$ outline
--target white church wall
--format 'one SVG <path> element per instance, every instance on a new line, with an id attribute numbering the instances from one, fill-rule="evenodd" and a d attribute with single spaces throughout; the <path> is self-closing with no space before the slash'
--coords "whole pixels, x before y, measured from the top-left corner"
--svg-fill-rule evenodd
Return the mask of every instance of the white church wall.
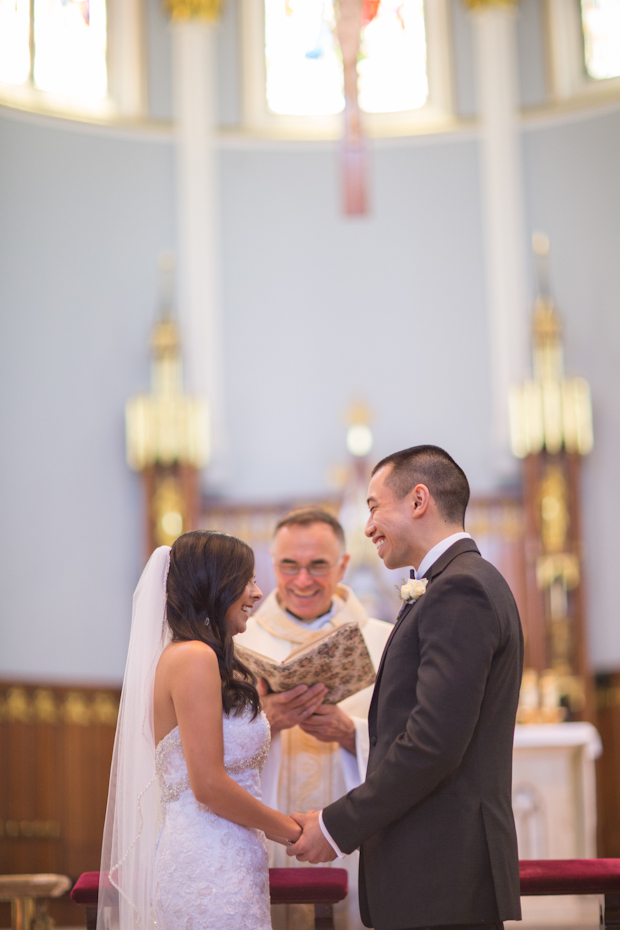
<path id="1" fill-rule="evenodd" d="M 544 105 L 547 97 L 545 62 L 545 44 L 543 18 L 544 14 L 544 3 L 539 0 L 521 0 L 517 13 L 517 50 L 519 65 L 519 97 L 521 106 L 525 108 Z"/>
<path id="2" fill-rule="evenodd" d="M 168 17 L 165 13 L 160 0 L 144 0 L 143 5 L 147 52 L 146 60 L 147 72 L 147 98 L 149 116 L 154 119 L 172 120 L 173 114 L 172 59 L 171 36 Z"/>
<path id="3" fill-rule="evenodd" d="M 586 587 L 592 661 L 597 669 L 617 669 L 620 664 L 620 603 L 615 585 L 618 574 L 620 510 L 620 364 L 620 183 L 617 176 L 620 159 L 620 105 L 605 111 L 573 114 L 546 124 L 532 124 L 524 136 L 525 171 L 530 228 L 545 230 L 551 239 L 551 282 L 565 325 L 565 364 L 569 373 L 588 378 L 593 395 L 595 442 L 591 456 L 584 463 L 584 495 L 583 518 L 587 570 Z"/>
<path id="4" fill-rule="evenodd" d="M 224 295 L 226 314 L 228 423 L 231 435 L 231 490 L 243 499 L 267 499 L 275 496 L 324 493 L 326 467 L 345 459 L 343 415 L 353 397 L 365 398 L 375 413 L 376 456 L 422 441 L 443 443 L 462 461 L 477 490 L 491 490 L 489 431 L 489 384 L 476 151 L 474 140 L 438 139 L 374 147 L 371 159 L 372 212 L 362 220 L 345 219 L 340 212 L 339 164 L 332 146 L 225 150 L 222 156 Z"/>
<path id="5" fill-rule="evenodd" d="M 474 117 L 477 110 L 475 65 L 471 17 L 461 0 L 451 0 L 450 11 L 452 34 L 452 49 L 455 91 L 455 105 L 457 113 L 460 118 L 467 119 Z"/>
<path id="6" fill-rule="evenodd" d="M 160 0 L 144 0 L 145 24 L 147 32 L 148 109 L 151 117 L 161 119 L 172 119 L 172 93 L 171 46 L 169 20 Z M 546 98 L 546 86 L 543 11 L 543 0 L 521 0 L 517 17 L 517 36 L 520 67 L 520 102 L 523 107 L 542 105 Z M 229 0 L 224 6 L 221 22 L 218 27 L 218 89 L 221 125 L 234 126 L 241 122 L 241 91 L 239 45 L 240 28 L 238 0 Z M 451 0 L 450 11 L 457 113 L 465 119 L 476 114 L 475 67 L 473 48 L 471 17 L 462 0 Z"/>
<path id="7" fill-rule="evenodd" d="M 347 222 L 339 215 L 338 164 L 330 147 L 275 151 L 227 149 L 221 155 L 228 416 L 232 438 L 229 496 L 254 499 L 326 492 L 326 468 L 344 457 L 342 413 L 354 395 L 364 395 L 376 413 L 377 456 L 412 442 L 433 441 L 446 445 L 464 463 L 477 490 L 489 490 L 492 480 L 488 467 L 488 388 L 475 143 L 443 137 L 423 144 L 384 146 L 373 155 L 373 213 L 366 220 Z M 137 481 L 124 464 L 122 411 L 125 398 L 145 384 L 148 330 L 155 310 L 155 262 L 159 250 L 170 245 L 173 225 L 171 145 L 39 124 L 3 119 L 5 200 L 2 289 L 10 338 L 5 339 L 5 536 L 0 673 L 89 679 L 121 676 L 126 645 L 131 591 L 139 572 L 141 528 Z M 24 585 L 30 571 L 36 577 L 24 602 Z"/>
<path id="8" fill-rule="evenodd" d="M 490 391 L 476 136 L 475 131 L 388 141 L 371 146 L 371 214 L 363 220 L 344 220 L 339 211 L 339 169 L 335 149 L 327 144 L 224 142 L 220 153 L 227 414 L 231 438 L 228 497 L 257 499 L 325 493 L 327 468 L 345 457 L 342 413 L 353 396 L 363 396 L 374 410 L 377 457 L 414 442 L 432 441 L 447 447 L 465 467 L 478 494 L 496 489 L 489 465 Z M 124 665 L 132 591 L 141 567 L 141 513 L 137 480 L 124 463 L 123 408 L 125 398 L 148 383 L 147 339 L 156 309 L 156 255 L 175 244 L 172 137 L 91 127 L 4 112 L 0 116 L 0 302 L 2 309 L 2 546 L 3 584 L 0 590 L 0 674 L 88 680 L 119 679 Z M 620 384 L 618 372 L 618 152 L 620 112 L 591 112 L 527 125 L 524 142 L 528 223 L 551 236 L 553 284 L 567 327 L 567 364 L 593 384 L 597 445 L 585 468 L 585 521 L 593 659 L 598 668 L 620 666 L 620 629 L 613 587 L 619 493 L 616 484 Z M 160 86 L 150 78 L 151 115 L 169 117 L 170 98 L 166 96 L 168 32 L 149 0 L 152 64 L 162 57 Z M 220 67 L 221 116 L 234 123 L 240 99 L 233 80 L 221 81 L 230 62 Z M 465 19 L 456 46 L 464 53 L 456 79 L 473 109 Z M 525 0 L 519 29 L 533 29 L 541 10 L 535 0 Z M 232 4 L 219 57 L 236 29 Z M 540 73 L 528 84 L 531 103 L 540 89 Z"/>
<path id="9" fill-rule="evenodd" d="M 544 7 L 542 0 L 521 0 L 517 10 L 516 30 L 519 67 L 519 98 L 522 108 L 543 105 L 547 96 L 545 64 L 545 45 L 543 19 Z M 474 117 L 477 111 L 475 65 L 473 41 L 472 16 L 462 0 L 451 0 L 450 9 L 452 32 L 452 50 L 454 66 L 456 109 L 459 116 L 466 119 Z"/>
<path id="10" fill-rule="evenodd" d="M 218 29 L 217 53 L 218 57 L 218 94 L 220 122 L 223 127 L 233 127 L 238 125 L 242 119 L 240 38 L 241 32 L 241 25 L 239 21 L 239 6 L 236 0 L 223 4 L 222 16 Z"/>
<path id="11" fill-rule="evenodd" d="M 144 10 L 148 52 L 147 63 L 148 110 L 150 118 L 172 120 L 173 114 L 171 26 L 168 15 L 161 0 L 144 0 Z M 223 6 L 222 16 L 217 28 L 217 56 L 219 116 L 221 125 L 226 127 L 239 125 L 241 118 L 241 74 L 239 41 L 240 31 L 238 4 L 236 0 L 229 0 Z"/>
<path id="12" fill-rule="evenodd" d="M 101 130 L 27 117 L 9 118 L 0 116 L 0 297 L 2 336 L 0 340 L 1 496 L 0 675 L 84 681 L 118 680 L 122 675 L 131 613 L 131 594 L 141 566 L 138 484 L 125 466 L 123 409 L 126 396 L 148 384 L 146 345 L 156 304 L 156 260 L 159 249 L 173 245 L 172 147 L 166 142 L 113 137 Z"/>

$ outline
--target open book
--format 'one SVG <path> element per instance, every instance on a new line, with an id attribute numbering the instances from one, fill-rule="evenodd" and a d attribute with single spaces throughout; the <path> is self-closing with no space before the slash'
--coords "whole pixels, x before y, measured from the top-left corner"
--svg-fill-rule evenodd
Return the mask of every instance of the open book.
<path id="1" fill-rule="evenodd" d="M 308 645 L 298 647 L 281 663 L 235 642 L 235 654 L 259 678 L 265 678 L 272 691 L 279 692 L 289 690 L 301 684 L 309 686 L 321 682 L 328 688 L 325 703 L 337 703 L 375 682 L 376 674 L 362 633 L 357 623 L 353 621 L 344 624 L 328 632 Z"/>

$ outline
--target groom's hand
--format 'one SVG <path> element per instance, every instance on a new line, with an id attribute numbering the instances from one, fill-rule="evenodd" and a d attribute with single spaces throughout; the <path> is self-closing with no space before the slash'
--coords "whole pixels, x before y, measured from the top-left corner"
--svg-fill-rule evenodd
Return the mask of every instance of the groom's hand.
<path id="1" fill-rule="evenodd" d="M 336 858 L 336 854 L 332 847 L 322 833 L 319 822 L 319 812 L 311 811 L 306 814 L 292 813 L 291 818 L 297 822 L 302 829 L 302 836 L 293 844 L 287 847 L 287 855 L 294 856 L 301 862 L 309 862 L 314 864 L 332 861 Z"/>
<path id="2" fill-rule="evenodd" d="M 282 730 L 301 724 L 311 716 L 321 704 L 328 689 L 322 684 L 318 683 L 309 688 L 305 685 L 300 685 L 288 691 L 277 693 L 269 693 L 268 683 L 263 679 L 259 679 L 257 687 L 260 697 L 262 709 L 267 717 L 272 731 L 272 735 Z"/>
<path id="3" fill-rule="evenodd" d="M 322 704 L 301 725 L 301 729 L 321 741 L 328 742 L 338 742 L 340 746 L 354 755 L 356 754 L 356 735 L 353 720 L 336 705 L 330 704 Z"/>

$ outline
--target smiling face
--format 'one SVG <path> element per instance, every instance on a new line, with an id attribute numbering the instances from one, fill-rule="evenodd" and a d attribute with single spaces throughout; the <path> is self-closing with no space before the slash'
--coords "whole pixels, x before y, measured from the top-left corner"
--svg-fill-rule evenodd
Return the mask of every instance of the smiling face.
<path id="1" fill-rule="evenodd" d="M 278 600 L 281 606 L 302 620 L 311 621 L 329 611 L 338 585 L 342 579 L 349 559 L 331 527 L 325 523 L 317 522 L 305 525 L 291 524 L 283 526 L 276 534 L 271 551 L 276 579 Z"/>
<path id="2" fill-rule="evenodd" d="M 417 544 L 418 522 L 413 515 L 416 508 L 416 492 L 423 486 L 417 485 L 412 492 L 401 499 L 396 498 L 392 489 L 386 485 L 392 466 L 388 465 L 379 470 L 371 479 L 368 491 L 368 504 L 370 513 L 364 532 L 374 543 L 378 554 L 388 569 L 394 569 L 415 564 Z"/>
<path id="3" fill-rule="evenodd" d="M 262 593 L 253 579 L 246 586 L 243 593 L 227 610 L 225 616 L 225 621 L 230 634 L 233 636 L 239 633 L 245 632 L 248 618 L 257 601 L 262 598 Z"/>

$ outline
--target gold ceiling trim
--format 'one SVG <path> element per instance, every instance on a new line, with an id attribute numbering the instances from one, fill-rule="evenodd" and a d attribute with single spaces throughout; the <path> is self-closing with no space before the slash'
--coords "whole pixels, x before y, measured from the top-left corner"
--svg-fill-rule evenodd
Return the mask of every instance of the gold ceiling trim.
<path id="1" fill-rule="evenodd" d="M 517 6 L 520 0 L 464 0 L 465 5 L 471 10 L 481 10 L 491 8 L 496 8 L 507 7 L 509 8 Z"/>
<path id="2" fill-rule="evenodd" d="M 220 0 L 166 0 L 165 6 L 171 17 L 175 21 L 181 21 L 198 20 L 210 22 L 215 22 L 219 19 L 222 5 Z"/>

